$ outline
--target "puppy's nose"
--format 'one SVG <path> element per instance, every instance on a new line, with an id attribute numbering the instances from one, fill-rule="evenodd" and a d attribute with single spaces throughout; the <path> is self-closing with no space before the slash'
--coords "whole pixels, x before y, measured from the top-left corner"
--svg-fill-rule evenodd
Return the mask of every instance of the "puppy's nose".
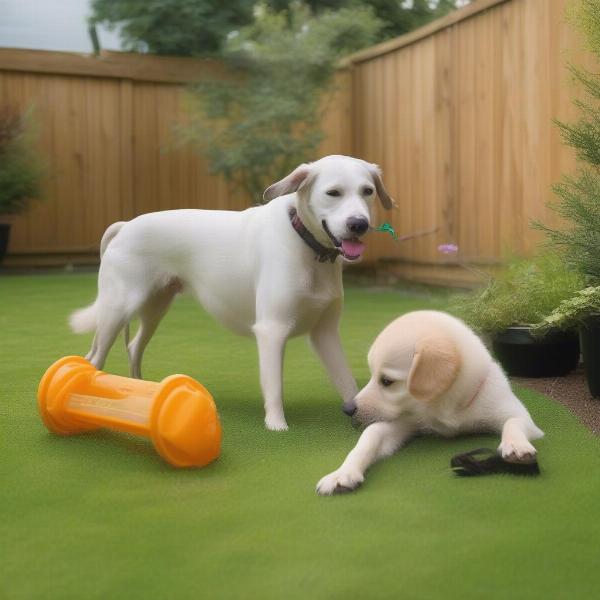
<path id="1" fill-rule="evenodd" d="M 345 414 L 349 416 L 353 416 L 357 409 L 356 403 L 354 399 L 353 399 L 343 403 L 343 405 L 342 409 Z"/>
<path id="2" fill-rule="evenodd" d="M 369 229 L 369 224 L 368 220 L 363 217 L 349 217 L 347 220 L 347 227 L 349 231 L 359 236 L 365 233 Z"/>

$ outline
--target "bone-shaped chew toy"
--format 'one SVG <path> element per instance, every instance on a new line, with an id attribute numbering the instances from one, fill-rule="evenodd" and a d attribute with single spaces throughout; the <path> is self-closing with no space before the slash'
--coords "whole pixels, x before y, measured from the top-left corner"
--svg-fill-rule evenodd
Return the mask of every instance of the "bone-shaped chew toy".
<path id="1" fill-rule="evenodd" d="M 175 467 L 204 466 L 219 457 L 221 441 L 221 427 L 215 404 L 211 395 L 201 384 L 186 375 L 171 375 L 158 383 L 111 375 L 98 370 L 84 358 L 77 356 L 66 356 L 50 366 L 42 378 L 38 390 L 38 405 L 42 420 L 50 431 L 62 435 L 71 435 L 103 427 L 135 434 L 151 438 L 155 448 L 162 458 Z"/>

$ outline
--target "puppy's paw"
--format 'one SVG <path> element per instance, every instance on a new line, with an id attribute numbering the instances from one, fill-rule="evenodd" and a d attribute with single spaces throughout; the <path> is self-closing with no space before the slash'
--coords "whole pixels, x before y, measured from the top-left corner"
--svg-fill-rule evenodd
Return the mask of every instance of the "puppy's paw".
<path id="1" fill-rule="evenodd" d="M 284 417 L 270 417 L 268 414 L 265 418 L 265 424 L 268 430 L 273 431 L 287 431 L 288 427 L 287 423 Z"/>
<path id="2" fill-rule="evenodd" d="M 508 439 L 501 442 L 499 449 L 503 459 L 509 462 L 516 463 L 530 463 L 535 461 L 536 459 L 537 452 L 533 445 L 526 440 L 518 442 Z"/>
<path id="3" fill-rule="evenodd" d="M 318 483 L 316 487 L 317 494 L 322 495 L 330 495 L 354 491 L 364 482 L 364 475 L 358 471 L 354 471 L 338 469 L 322 478 Z"/>

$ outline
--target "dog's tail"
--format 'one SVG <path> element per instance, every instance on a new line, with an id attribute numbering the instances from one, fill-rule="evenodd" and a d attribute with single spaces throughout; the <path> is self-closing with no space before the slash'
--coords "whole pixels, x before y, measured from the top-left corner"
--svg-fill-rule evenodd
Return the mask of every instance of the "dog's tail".
<path id="1" fill-rule="evenodd" d="M 69 318 L 69 324 L 72 331 L 78 334 L 94 331 L 96 328 L 97 321 L 96 316 L 96 301 L 94 303 L 84 308 L 74 311 Z"/>
<path id="2" fill-rule="evenodd" d="M 94 331 L 97 325 L 97 320 L 96 316 L 97 308 L 97 300 L 94 303 L 84 308 L 75 311 L 70 315 L 69 322 L 71 330 L 75 333 L 79 334 Z M 126 222 L 122 221 L 111 224 L 106 230 L 102 237 L 100 245 L 100 257 L 102 258 L 109 244 L 116 236 Z"/>

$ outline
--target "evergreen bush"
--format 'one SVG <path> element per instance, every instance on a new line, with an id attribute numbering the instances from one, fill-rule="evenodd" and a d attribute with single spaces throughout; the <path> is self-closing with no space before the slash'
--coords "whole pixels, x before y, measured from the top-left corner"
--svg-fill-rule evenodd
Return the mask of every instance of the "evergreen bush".
<path id="1" fill-rule="evenodd" d="M 578 120 L 573 123 L 556 122 L 561 132 L 564 142 L 575 150 L 579 163 L 578 172 L 574 175 L 564 176 L 561 182 L 553 187 L 559 200 L 550 206 L 566 221 L 566 227 L 559 229 L 551 228 L 539 222 L 534 223 L 534 227 L 545 231 L 550 246 L 563 248 L 568 264 L 589 278 L 591 284 L 600 282 L 600 72 L 591 72 L 570 64 L 569 70 L 584 92 L 583 99 L 574 100 L 581 113 Z M 600 59 L 600 3 L 596 0 L 579 0 L 571 7 L 569 18 L 583 34 L 588 48 Z"/>
<path id="2" fill-rule="evenodd" d="M 0 215 L 17 214 L 25 211 L 32 200 L 40 195 L 40 187 L 42 171 L 41 162 L 32 145 L 32 133 L 29 116 L 9 107 L 5 107 L 0 110 Z"/>

